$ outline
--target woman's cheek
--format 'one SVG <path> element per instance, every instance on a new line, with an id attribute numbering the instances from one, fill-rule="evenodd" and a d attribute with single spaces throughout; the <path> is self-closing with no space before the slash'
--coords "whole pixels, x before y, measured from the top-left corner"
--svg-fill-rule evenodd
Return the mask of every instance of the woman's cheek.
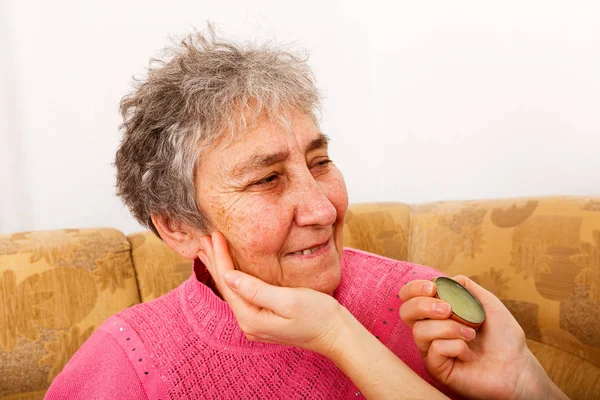
<path id="1" fill-rule="evenodd" d="M 274 239 L 278 239 L 279 235 L 275 233 L 270 233 L 266 227 L 268 222 L 260 226 L 253 226 L 243 233 L 238 233 L 232 241 L 232 257 L 237 268 L 270 284 L 276 284 L 279 271 L 279 266 L 277 260 L 278 250 L 277 243 L 274 243 Z"/>
<path id="2" fill-rule="evenodd" d="M 236 247 L 240 256 L 244 256 L 249 262 L 255 262 L 262 258 L 271 256 L 276 257 L 280 250 L 285 239 L 285 231 L 280 212 L 277 208 L 271 207 L 259 207 L 255 204 L 249 204 L 245 207 L 240 207 L 241 212 L 236 215 L 231 215 L 228 222 L 229 232 L 229 236 L 232 242 L 232 245 Z"/>

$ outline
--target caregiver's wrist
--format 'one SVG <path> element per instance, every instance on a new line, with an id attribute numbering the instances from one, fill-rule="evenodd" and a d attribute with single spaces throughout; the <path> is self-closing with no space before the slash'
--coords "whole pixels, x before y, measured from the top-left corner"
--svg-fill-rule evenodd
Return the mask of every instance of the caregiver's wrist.
<path id="1" fill-rule="evenodd" d="M 321 339 L 319 346 L 314 351 L 336 363 L 342 362 L 344 357 L 347 357 L 348 351 L 348 344 L 352 342 L 357 334 L 357 324 L 360 324 L 350 312 L 340 304 L 336 311 L 332 316 L 330 323 L 325 335 Z"/>
<path id="2" fill-rule="evenodd" d="M 529 354 L 527 366 L 521 374 L 513 398 L 519 400 L 540 400 L 569 399 L 549 377 L 539 362 L 532 353 L 528 350 Z"/>

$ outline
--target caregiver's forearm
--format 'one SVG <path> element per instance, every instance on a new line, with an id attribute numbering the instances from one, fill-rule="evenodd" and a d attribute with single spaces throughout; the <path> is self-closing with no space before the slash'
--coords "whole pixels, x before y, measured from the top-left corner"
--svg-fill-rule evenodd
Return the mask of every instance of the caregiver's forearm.
<path id="1" fill-rule="evenodd" d="M 334 362 L 337 366 L 356 386 L 367 399 L 447 399 L 447 397 L 425 381 L 414 372 L 355 319 L 343 306 L 339 323 L 342 327 L 337 337 L 331 341 L 331 345 L 321 353 Z"/>

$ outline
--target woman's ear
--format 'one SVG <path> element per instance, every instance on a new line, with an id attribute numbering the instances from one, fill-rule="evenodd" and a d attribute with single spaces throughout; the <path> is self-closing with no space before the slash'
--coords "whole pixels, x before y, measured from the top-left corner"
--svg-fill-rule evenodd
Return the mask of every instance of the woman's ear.
<path id="1" fill-rule="evenodd" d="M 204 235 L 196 228 L 191 227 L 184 223 L 175 220 L 164 215 L 152 214 L 152 221 L 162 240 L 171 248 L 186 259 L 194 260 L 202 248 L 199 238 Z"/>

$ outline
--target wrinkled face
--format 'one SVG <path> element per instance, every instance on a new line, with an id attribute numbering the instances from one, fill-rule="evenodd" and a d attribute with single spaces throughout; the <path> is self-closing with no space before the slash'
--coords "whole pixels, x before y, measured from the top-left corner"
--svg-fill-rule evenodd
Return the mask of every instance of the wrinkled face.
<path id="1" fill-rule="evenodd" d="M 329 158 L 326 138 L 322 135 L 308 116 L 297 113 L 292 119 L 291 132 L 263 118 L 240 139 L 231 143 L 218 144 L 206 151 L 197 174 L 196 191 L 199 204 L 217 230 L 223 233 L 227 240 L 236 268 L 272 284 L 289 287 L 306 287 L 330 294 L 338 286 L 340 279 L 340 261 L 343 249 L 343 225 L 348 203 L 346 187 L 342 175 Z"/>

